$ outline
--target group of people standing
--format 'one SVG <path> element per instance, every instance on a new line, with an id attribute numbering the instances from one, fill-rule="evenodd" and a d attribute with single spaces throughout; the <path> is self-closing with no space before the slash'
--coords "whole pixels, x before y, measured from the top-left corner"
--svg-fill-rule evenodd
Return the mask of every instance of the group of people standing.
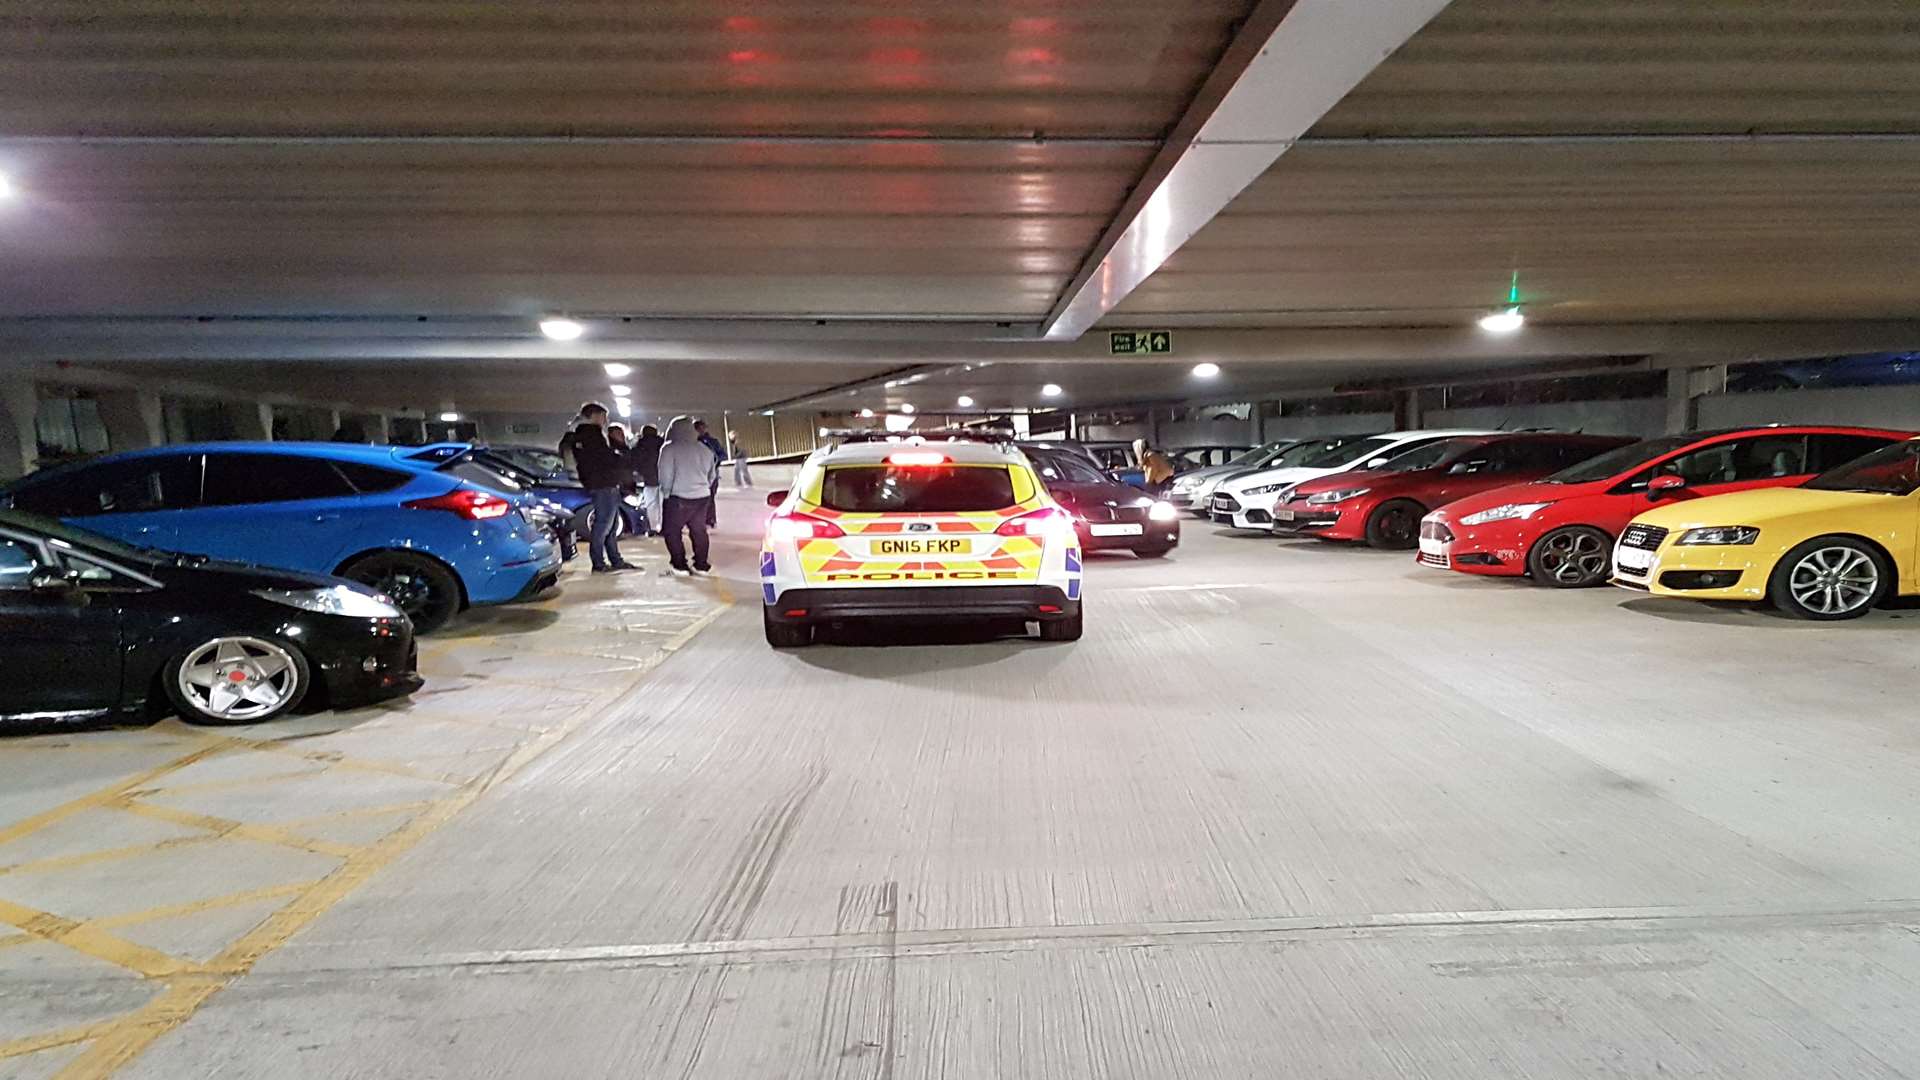
<path id="1" fill-rule="evenodd" d="M 654 425 L 644 425 L 632 440 L 622 425 L 611 423 L 608 408 L 599 402 L 587 402 L 558 449 L 590 494 L 593 520 L 589 537 L 589 554 L 594 574 L 638 569 L 622 557 L 615 542 L 616 524 L 623 516 L 623 495 L 632 490 L 640 497 L 645 535 L 662 535 L 670 558 L 670 573 L 676 576 L 705 575 L 711 571 L 709 529 L 717 524 L 716 501 L 720 465 L 728 452 L 702 421 L 686 416 L 674 417 L 663 437 Z M 744 460 L 735 449 L 736 485 L 743 479 Z"/>

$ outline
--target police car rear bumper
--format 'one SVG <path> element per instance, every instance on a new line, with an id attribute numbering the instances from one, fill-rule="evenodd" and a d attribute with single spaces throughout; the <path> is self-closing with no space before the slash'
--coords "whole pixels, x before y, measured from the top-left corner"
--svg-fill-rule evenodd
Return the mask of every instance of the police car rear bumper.
<path id="1" fill-rule="evenodd" d="M 940 586 L 913 588 L 859 589 L 810 588 L 790 589 L 780 594 L 778 602 L 766 608 L 769 618 L 778 623 L 807 624 L 846 619 L 901 618 L 924 620 L 959 620 L 1005 618 L 1047 621 L 1069 618 L 1080 610 L 1079 600 L 1069 600 L 1061 587 L 1042 585 L 1001 585 L 993 586 Z"/>

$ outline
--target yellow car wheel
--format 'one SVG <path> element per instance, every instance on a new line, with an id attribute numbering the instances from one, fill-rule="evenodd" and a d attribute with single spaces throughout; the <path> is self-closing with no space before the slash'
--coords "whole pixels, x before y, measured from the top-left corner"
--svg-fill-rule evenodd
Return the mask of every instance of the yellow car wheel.
<path id="1" fill-rule="evenodd" d="M 1892 575 L 1884 557 L 1868 543 L 1845 536 L 1824 536 L 1807 541 L 1790 550 L 1775 566 L 1769 585 L 1770 599 L 1784 612 L 1804 619 L 1828 621 L 1858 618 L 1871 610 L 1884 594 Z"/>

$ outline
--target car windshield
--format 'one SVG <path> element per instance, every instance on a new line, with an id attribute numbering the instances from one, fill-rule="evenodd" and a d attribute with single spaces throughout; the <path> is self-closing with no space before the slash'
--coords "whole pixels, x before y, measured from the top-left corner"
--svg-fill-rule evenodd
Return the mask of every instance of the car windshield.
<path id="1" fill-rule="evenodd" d="M 1013 505 L 1015 500 L 1009 469 L 1001 466 L 939 465 L 930 466 L 851 465 L 827 468 L 823 478 L 820 505 L 830 509 L 853 513 L 947 513 L 997 510 Z"/>
<path id="2" fill-rule="evenodd" d="M 1291 442 L 1274 442 L 1245 451 L 1229 459 L 1225 464 L 1230 466 L 1251 467 L 1263 466 L 1277 457 L 1286 449 L 1295 444 Z"/>
<path id="3" fill-rule="evenodd" d="M 1293 455 L 1291 450 L 1274 464 L 1281 467 L 1331 468 L 1365 460 L 1379 452 L 1396 445 L 1400 440 L 1389 437 L 1377 436 L 1367 438 L 1345 437 L 1318 440 L 1302 445 L 1308 449 L 1293 461 L 1283 460 Z"/>
<path id="4" fill-rule="evenodd" d="M 1030 458 L 1045 482 L 1077 483 L 1090 484 L 1113 483 L 1111 479 L 1083 459 L 1074 454 L 1059 452 L 1030 452 Z"/>
<path id="5" fill-rule="evenodd" d="M 1920 440 L 1893 444 L 1819 475 L 1808 481 L 1803 487 L 1820 490 L 1864 492 L 1903 496 L 1920 489 Z"/>
<path id="6" fill-rule="evenodd" d="M 490 449 L 490 453 L 506 459 L 527 470 L 543 474 L 561 474 L 567 472 L 564 460 L 557 454 L 531 447 L 498 447 Z"/>
<path id="7" fill-rule="evenodd" d="M 1701 440 L 1700 432 L 1644 440 L 1604 453 L 1544 478 L 1541 482 L 1556 484 L 1575 484 L 1604 480 L 1647 464 L 1656 459 Z"/>
<path id="8" fill-rule="evenodd" d="M 1387 472 L 1409 472 L 1434 468 L 1456 455 L 1470 450 L 1483 444 L 1483 440 L 1473 439 L 1447 439 L 1417 447 L 1403 454 L 1394 457 L 1380 470 Z"/>
<path id="9" fill-rule="evenodd" d="M 97 533 L 71 527 L 57 520 L 34 514 L 14 513 L 6 516 L 4 520 L 42 534 L 49 538 L 57 546 L 65 546 L 123 562 L 151 565 L 178 561 L 181 557 L 177 553 L 151 548 L 137 547 Z"/>

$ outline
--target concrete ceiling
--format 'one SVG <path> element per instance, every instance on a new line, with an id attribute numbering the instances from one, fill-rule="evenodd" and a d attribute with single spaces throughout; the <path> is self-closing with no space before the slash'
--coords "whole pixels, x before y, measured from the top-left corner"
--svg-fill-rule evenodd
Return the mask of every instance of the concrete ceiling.
<path id="1" fill-rule="evenodd" d="M 406 393 L 479 409 L 495 398 L 556 409 L 604 391 L 603 359 L 640 360 L 640 396 L 667 411 L 801 400 L 914 363 L 948 368 L 975 360 L 1039 366 L 1007 384 L 1073 380 L 1112 401 L 1187 394 L 1189 350 L 1158 366 L 1111 364 L 1098 337 L 1057 346 L 1022 339 L 1058 303 L 1255 13 L 1285 12 L 1250 0 L 1013 0 L 739 4 L 404 0 L 373 11 L 259 0 L 210 9 L 191 0 L 43 0 L 0 47 L 0 165 L 19 191 L 0 215 L 0 356 L 126 364 L 286 384 L 285 368 L 243 360 L 297 357 L 329 384 L 389 397 L 403 362 Z M 1234 356 L 1222 391 L 1560 358 L 1551 337 L 1395 353 L 1404 327 L 1463 333 L 1517 281 L 1535 327 L 1691 328 L 1688 348 L 1714 348 L 1714 326 L 1766 323 L 1920 319 L 1920 294 L 1905 284 L 1920 233 L 1920 9 L 1905 0 L 1456 0 L 1376 68 L 1108 317 L 1105 326 L 1340 328 L 1352 344 L 1282 333 Z M 532 336 L 532 319 L 555 310 L 608 319 L 601 341 L 561 347 Z M 708 345 L 688 320 L 727 326 L 750 346 Z"/>

